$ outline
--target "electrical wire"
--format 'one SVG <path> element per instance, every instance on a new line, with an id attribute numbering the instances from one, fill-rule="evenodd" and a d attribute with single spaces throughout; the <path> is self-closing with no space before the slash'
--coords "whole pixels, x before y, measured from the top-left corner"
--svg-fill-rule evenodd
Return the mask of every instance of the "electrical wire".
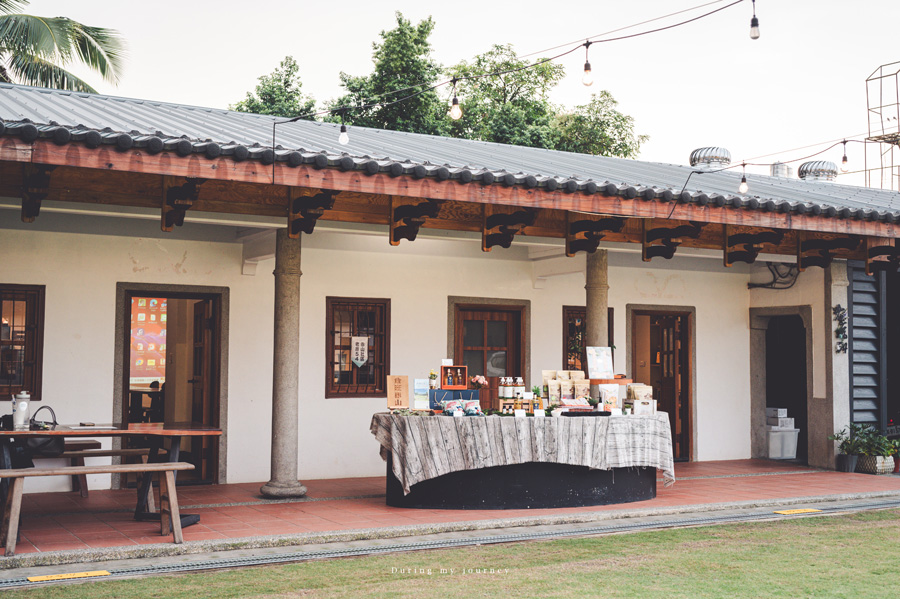
<path id="1" fill-rule="evenodd" d="M 383 93 L 377 98 L 381 98 L 419 88 L 425 85 L 429 86 L 421 90 L 390 102 L 371 101 L 361 106 L 343 106 L 312 112 L 278 122 L 276 124 L 289 123 L 304 119 L 331 114 L 340 111 L 364 110 L 377 107 L 385 108 L 410 99 L 449 84 L 454 80 L 458 81 L 479 79 L 527 70 L 558 59 L 568 55 L 587 45 L 595 43 L 603 43 L 639 37 L 656 33 L 685 25 L 712 15 L 740 3 L 745 0 L 736 0 L 727 5 L 689 19 L 663 27 L 609 39 L 588 40 L 552 57 L 546 58 L 518 67 L 495 72 L 448 79 L 435 84 L 428 85 L 427 83 L 419 84 Z M 678 14 L 725 0 L 718 1 L 671 14 Z M 626 29 L 639 25 L 635 24 L 621 29 Z M 665 17 L 660 17 L 646 22 L 651 22 Z"/>

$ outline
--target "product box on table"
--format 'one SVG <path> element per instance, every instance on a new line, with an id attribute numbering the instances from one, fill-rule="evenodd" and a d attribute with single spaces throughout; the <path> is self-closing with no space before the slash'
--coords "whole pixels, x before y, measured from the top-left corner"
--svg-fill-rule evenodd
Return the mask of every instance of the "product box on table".
<path id="1" fill-rule="evenodd" d="M 441 389 L 429 389 L 429 409 L 434 410 L 442 410 L 441 402 L 454 399 L 454 391 Z"/>
<path id="2" fill-rule="evenodd" d="M 479 390 L 475 389 L 471 390 L 456 390 L 452 391 L 453 399 L 457 399 L 463 401 L 473 401 L 471 400 L 479 401 Z"/>
<path id="3" fill-rule="evenodd" d="M 788 416 L 786 408 L 766 408 L 766 414 L 767 418 L 771 418 L 778 417 L 782 418 Z"/>
<path id="4" fill-rule="evenodd" d="M 782 428 L 787 428 L 794 429 L 794 418 L 774 417 L 767 417 L 767 424 L 770 425 Z"/>

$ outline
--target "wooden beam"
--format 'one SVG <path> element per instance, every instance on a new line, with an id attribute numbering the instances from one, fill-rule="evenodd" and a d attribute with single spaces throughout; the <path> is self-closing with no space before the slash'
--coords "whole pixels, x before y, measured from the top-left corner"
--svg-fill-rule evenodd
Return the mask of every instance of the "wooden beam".
<path id="1" fill-rule="evenodd" d="M 279 162 L 274 165 L 274 182 L 272 166 L 255 161 L 235 162 L 227 158 L 209 159 L 197 154 L 181 158 L 165 153 L 150 155 L 138 150 L 121 152 L 103 147 L 94 150 L 73 144 L 58 146 L 47 140 L 38 140 L 31 144 L 5 137 L 0 147 L 0 160 L 30 161 L 41 164 L 74 166 L 93 169 L 190 177 L 200 177 L 212 180 L 305 187 L 369 194 L 392 195 L 519 207 L 582 211 L 608 215 L 645 218 L 660 218 L 794 230 L 900 238 L 900 224 L 756 210 L 737 210 L 732 208 L 648 201 L 577 192 L 573 193 L 497 185 L 463 184 L 452 180 L 443 182 L 428 178 L 392 177 L 387 174 L 366 175 L 359 171 L 342 171 L 330 168 L 320 170 L 306 164 L 293 168 Z"/>
<path id="2" fill-rule="evenodd" d="M 191 179 L 183 180 L 173 177 L 165 176 L 162 183 L 161 228 L 163 232 L 171 232 L 175 226 L 183 226 L 186 211 L 192 207 L 196 201 L 199 194 L 199 188 L 204 180 Z"/>
<path id="3" fill-rule="evenodd" d="M 440 212 L 442 203 L 438 201 L 427 199 L 423 201 L 418 199 L 402 198 L 392 195 L 391 200 L 390 235 L 389 239 L 391 246 L 397 246 L 403 238 L 414 242 L 421 226 L 430 218 L 436 218 Z"/>
<path id="4" fill-rule="evenodd" d="M 21 167 L 22 173 L 22 197 L 21 220 L 26 223 L 32 223 L 40 213 L 42 201 L 46 198 L 49 192 L 51 173 L 55 167 L 37 166 L 24 162 Z"/>

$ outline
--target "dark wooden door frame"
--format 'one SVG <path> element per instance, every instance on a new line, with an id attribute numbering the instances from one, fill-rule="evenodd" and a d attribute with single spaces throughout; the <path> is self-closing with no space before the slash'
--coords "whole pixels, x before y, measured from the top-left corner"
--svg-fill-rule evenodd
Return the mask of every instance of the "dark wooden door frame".
<path id="1" fill-rule="evenodd" d="M 448 296 L 447 357 L 455 356 L 456 344 L 456 320 L 458 311 L 475 309 L 482 310 L 504 310 L 517 311 L 521 313 L 520 323 L 521 345 L 520 368 L 526 384 L 526 388 L 530 388 L 531 348 L 530 334 L 531 330 L 530 319 L 530 300 Z"/>
<path id="2" fill-rule="evenodd" d="M 215 353 L 218 357 L 215 374 L 219 403 L 216 413 L 217 425 L 223 432 L 218 439 L 218 457 L 214 481 L 221 484 L 226 481 L 227 469 L 226 458 L 227 436 L 228 381 L 230 292 L 228 287 L 117 282 L 116 287 L 116 297 L 112 419 L 116 422 L 122 421 L 124 407 L 123 402 L 127 388 L 129 375 L 126 349 L 130 342 L 130 320 L 129 301 L 132 296 L 162 296 L 181 299 L 213 299 L 217 319 L 215 323 L 217 334 Z M 121 485 L 117 475 L 113 475 L 112 487 L 117 488 Z M 114 438 L 113 448 L 121 448 L 121 439 Z"/>
<path id="3" fill-rule="evenodd" d="M 696 380 L 696 308 L 692 306 L 640 305 L 627 304 L 626 309 L 626 362 L 626 372 L 628 378 L 632 378 L 634 373 L 633 356 L 634 341 L 633 337 L 634 329 L 634 318 L 638 315 L 650 315 L 683 316 L 687 318 L 686 332 L 688 336 L 688 355 L 689 365 L 684 369 L 687 376 L 689 389 L 686 397 L 689 404 L 687 411 L 687 422 L 683 423 L 687 428 L 687 456 L 690 461 L 696 461 L 696 431 L 694 426 L 697 406 L 696 397 L 697 391 Z"/>

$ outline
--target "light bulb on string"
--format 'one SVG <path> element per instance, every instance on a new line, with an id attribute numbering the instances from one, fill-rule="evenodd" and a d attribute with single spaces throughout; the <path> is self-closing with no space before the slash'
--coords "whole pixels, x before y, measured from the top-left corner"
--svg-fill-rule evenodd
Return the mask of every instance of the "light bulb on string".
<path id="1" fill-rule="evenodd" d="M 588 50 L 591 43 L 588 39 L 584 45 L 586 49 L 586 59 L 584 67 L 584 73 L 582 79 L 582 83 L 586 86 L 591 86 L 593 83 L 593 78 L 591 66 L 588 57 Z"/>
<path id="2" fill-rule="evenodd" d="M 760 35 L 759 25 L 759 21 L 755 13 L 755 0 L 753 0 L 753 15 L 751 19 L 750 38 L 753 40 L 759 39 Z"/>
<path id="3" fill-rule="evenodd" d="M 738 190 L 742 194 L 746 194 L 749 190 L 749 186 L 747 182 L 746 176 L 744 171 L 742 174 L 742 178 Z M 745 168 L 745 164 L 742 164 L 742 168 L 746 169 Z"/>
<path id="4" fill-rule="evenodd" d="M 453 95 L 451 103 L 451 107 L 448 114 L 454 120 L 459 120 L 462 116 L 462 111 L 456 93 L 456 86 L 457 80 L 453 78 L 452 82 L 453 86 Z"/>
<path id="5" fill-rule="evenodd" d="M 350 141 L 346 125 L 341 124 L 340 130 L 340 134 L 338 140 L 341 145 L 347 145 Z"/>
<path id="6" fill-rule="evenodd" d="M 848 159 L 847 155 L 846 148 L 847 141 L 845 140 L 841 143 L 843 143 L 843 155 L 840 168 L 843 173 L 848 172 Z"/>

